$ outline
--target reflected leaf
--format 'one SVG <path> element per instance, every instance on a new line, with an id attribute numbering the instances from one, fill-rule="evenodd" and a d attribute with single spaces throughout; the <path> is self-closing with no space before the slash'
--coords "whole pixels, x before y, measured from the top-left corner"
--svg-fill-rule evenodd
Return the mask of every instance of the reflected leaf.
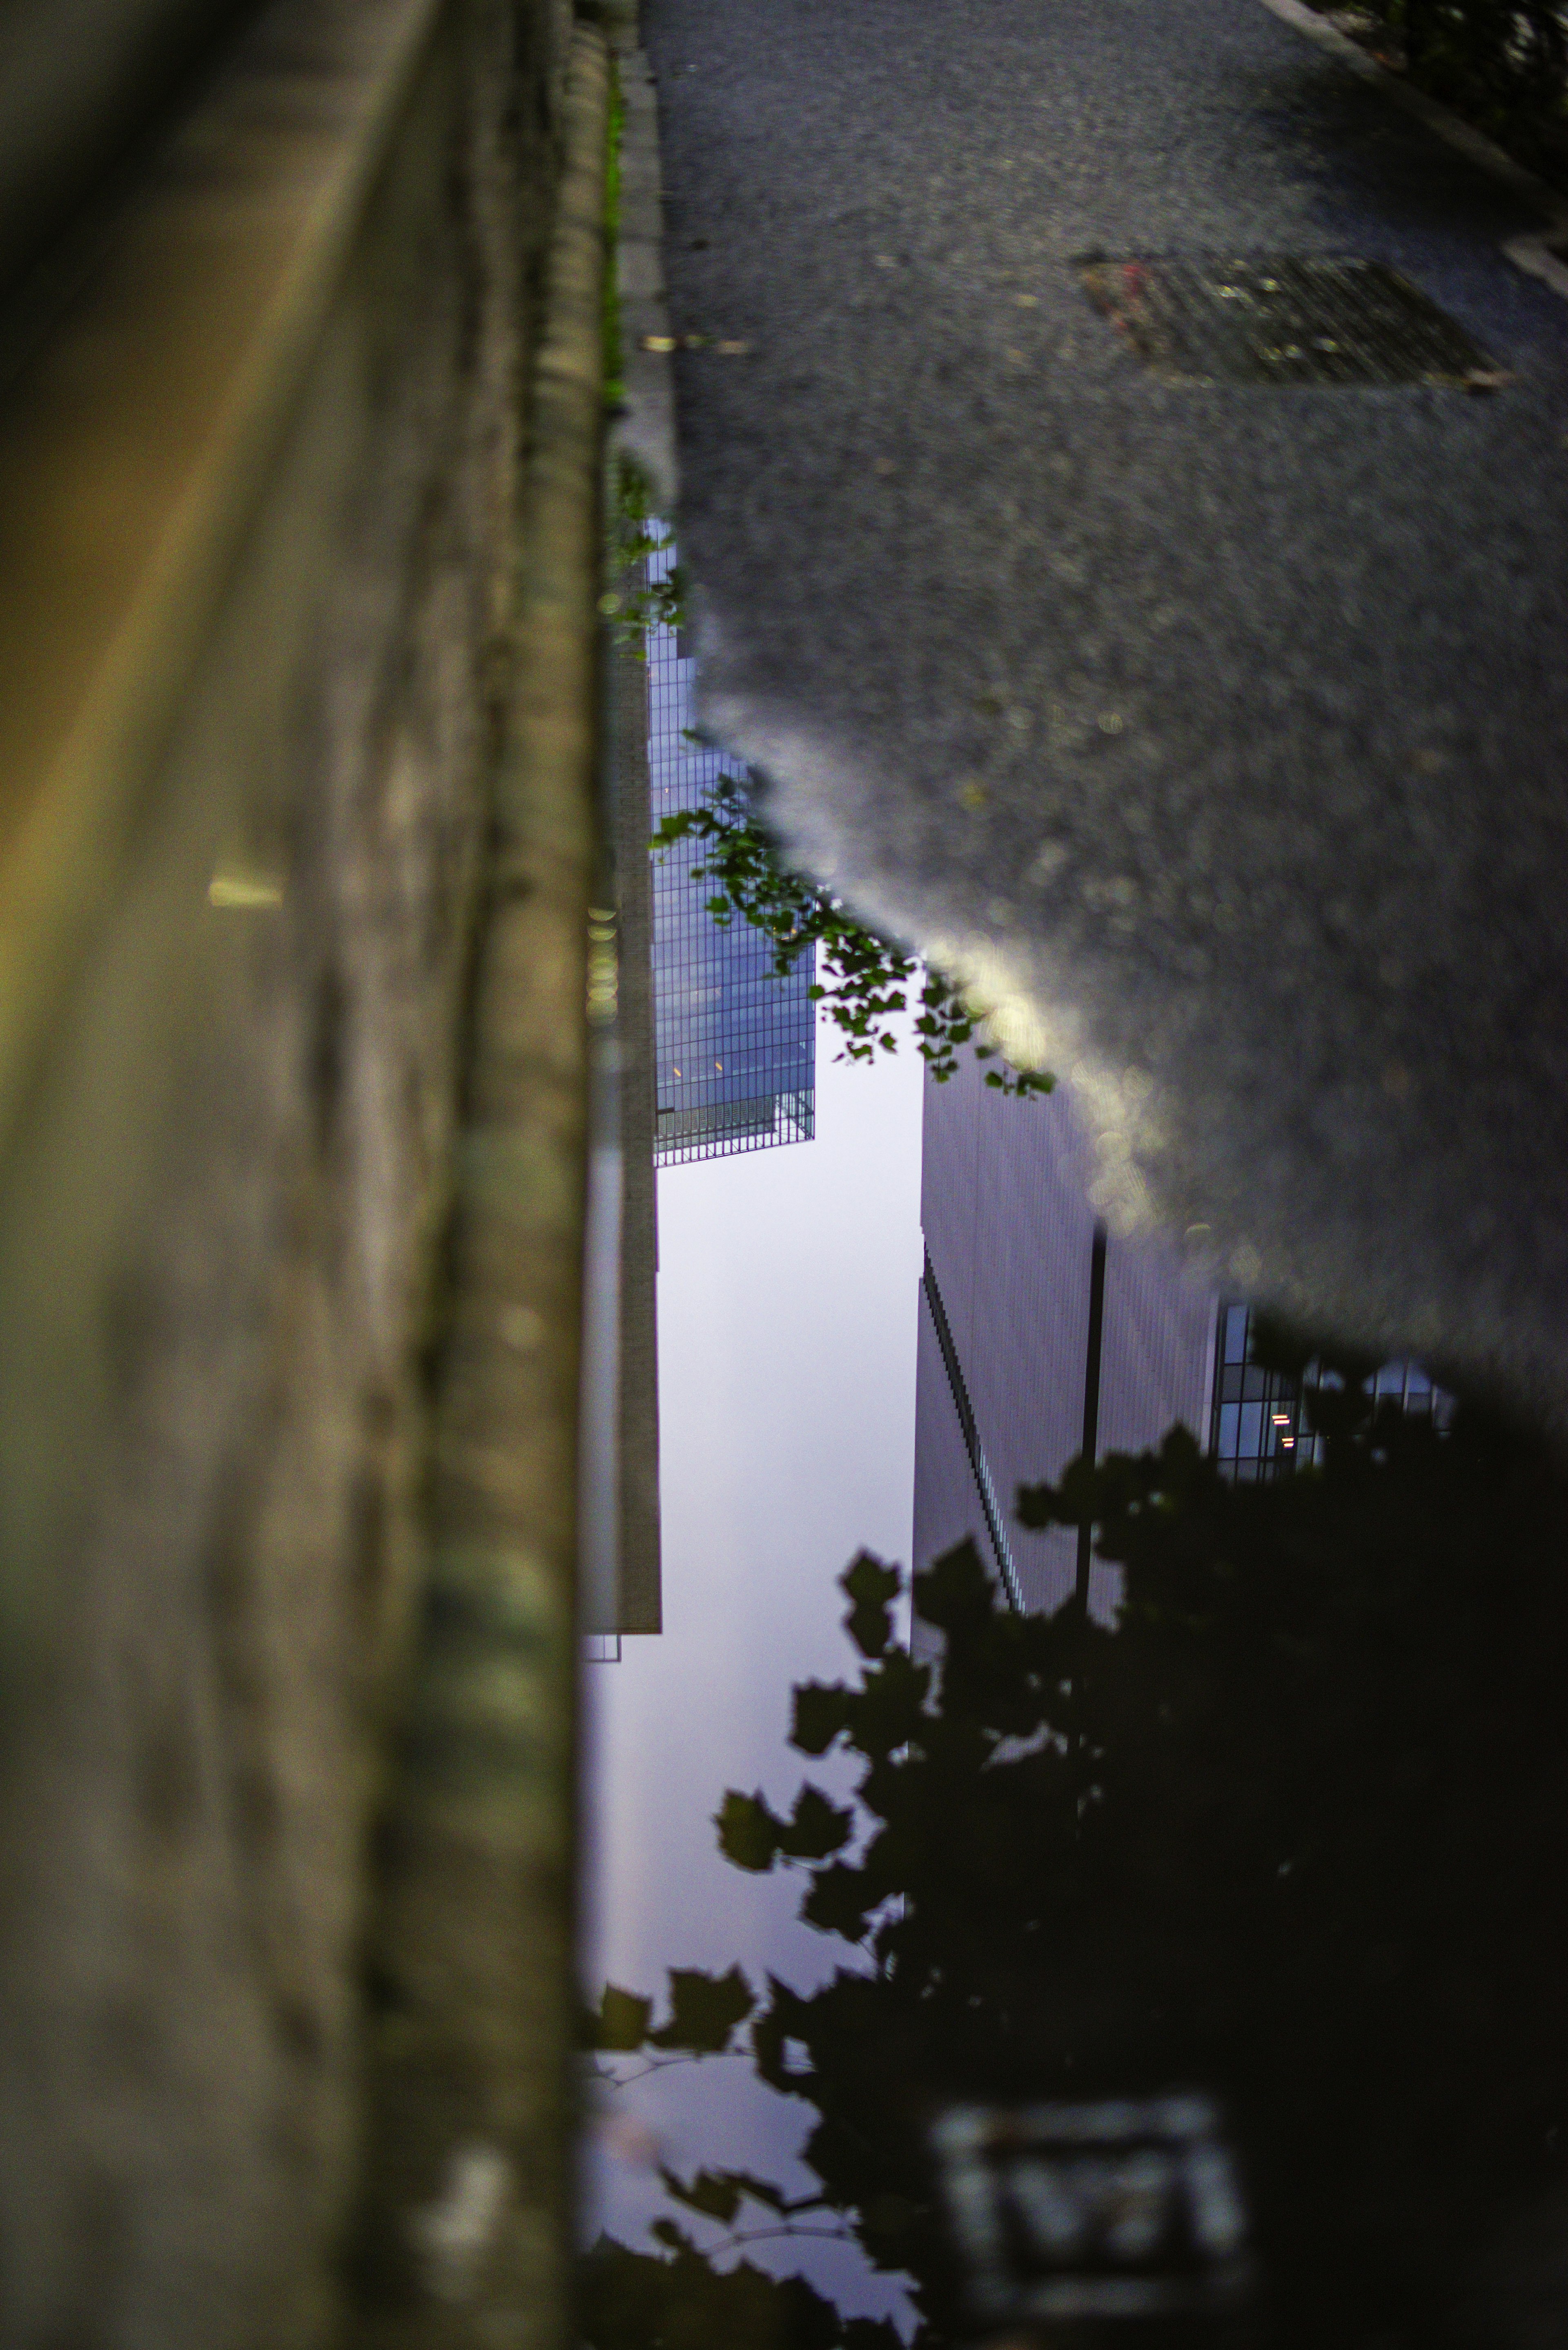
<path id="1" fill-rule="evenodd" d="M 915 1604 L 921 1619 L 950 1634 L 966 1623 L 988 1619 L 993 1609 L 992 1586 L 973 1542 L 967 1539 L 946 1553 L 932 1566 L 915 1577 Z"/>
<path id="2" fill-rule="evenodd" d="M 691 878 L 718 884 L 705 903 L 714 920 L 725 925 L 737 915 L 773 942 L 774 975 L 787 977 L 807 950 L 816 949 L 820 976 L 808 990 L 846 1040 L 839 1058 L 867 1063 L 897 1046 L 897 1035 L 885 1024 L 907 1009 L 908 985 L 919 968 L 913 955 L 857 920 L 833 890 L 789 868 L 737 778 L 721 775 L 707 790 L 705 806 L 664 817 L 651 837 L 652 851 L 662 857 L 679 841 L 694 837 L 703 844 L 703 863 L 691 868 Z M 956 1047 L 971 1039 L 980 1012 L 967 1003 L 958 985 L 936 970 L 922 973 L 916 1044 L 934 1082 L 943 1083 L 957 1071 Z M 1046 1073 L 1003 1068 L 1000 1089 L 1023 1097 L 1050 1093 L 1055 1081 Z M 649 616 L 672 624 L 680 613 L 661 608 Z"/>
<path id="3" fill-rule="evenodd" d="M 840 1580 L 841 1587 L 853 1604 L 844 1621 L 862 1656 L 873 1659 L 884 1654 L 891 1635 L 890 1602 L 896 1597 L 901 1582 L 898 1570 L 887 1565 L 867 1552 L 859 1553 Z"/>
<path id="4" fill-rule="evenodd" d="M 792 2202 L 775 2184 L 759 2178 L 748 2171 L 736 2169 L 701 2170 L 690 2181 L 682 2181 L 678 2175 L 661 2167 L 659 2176 L 673 2200 L 728 2226 L 744 2200 L 753 2202 L 783 2218 L 821 2209 L 821 2198 L 810 2195 Z"/>
<path id="5" fill-rule="evenodd" d="M 741 2191 L 730 2174 L 701 2170 L 689 2181 L 682 2181 L 676 2174 L 661 2165 L 659 2176 L 672 2200 L 728 2226 L 741 2205 Z"/>
<path id="6" fill-rule="evenodd" d="M 715 1816 L 721 1850 L 732 1864 L 750 1872 L 764 1873 L 773 1867 L 780 1851 L 784 1825 L 772 1813 L 760 1793 L 750 1798 L 732 1789 L 726 1793 L 720 1811 Z"/>
<path id="7" fill-rule="evenodd" d="M 718 1978 L 697 1970 L 670 1970 L 670 2020 L 649 2036 L 649 2045 L 662 2049 L 674 2049 L 698 2054 L 723 2053 L 730 2045 L 735 2028 L 752 2013 L 756 2001 L 738 1964 Z"/>
<path id="8" fill-rule="evenodd" d="M 858 1941 L 864 1934 L 870 1911 L 878 1905 L 880 1896 L 870 1895 L 864 1869 L 836 1865 L 816 1875 L 801 1908 L 802 1919 L 819 1930 L 836 1934 L 847 1940 Z"/>
<path id="9" fill-rule="evenodd" d="M 794 1692 L 794 1714 L 790 1742 L 804 1753 L 820 1757 L 848 1727 L 851 1706 L 850 1692 L 841 1684 L 826 1685 L 813 1681 L 797 1686 Z"/>
<path id="10" fill-rule="evenodd" d="M 627 2052 L 640 2048 L 647 2039 L 652 2013 L 652 2002 L 611 1984 L 606 1986 L 597 2015 L 591 2011 L 585 2021 L 588 2045 L 601 2050 Z"/>
<path id="11" fill-rule="evenodd" d="M 853 1748 L 872 1762 L 884 1761 L 917 1738 L 928 1722 L 926 1709 L 931 1680 L 929 1667 L 913 1661 L 908 1650 L 900 1648 L 888 1652 L 875 1670 L 866 1675 L 860 1690 L 846 1694 L 846 1725 Z"/>
<path id="12" fill-rule="evenodd" d="M 744 2260 L 719 2271 L 683 2237 L 656 2230 L 661 2241 L 673 2246 L 673 2259 L 639 2252 L 602 2237 L 582 2265 L 579 2295 L 583 2339 L 596 2350 L 902 2350 L 901 2335 L 888 2320 L 844 2319 L 834 2305 L 800 2277 L 775 2278 Z"/>
<path id="13" fill-rule="evenodd" d="M 854 1814 L 851 1809 L 836 1809 L 815 1788 L 808 1785 L 801 1791 L 790 1822 L 780 1838 L 781 1851 L 789 1857 L 810 1860 L 826 1859 L 841 1849 L 853 1835 Z"/>

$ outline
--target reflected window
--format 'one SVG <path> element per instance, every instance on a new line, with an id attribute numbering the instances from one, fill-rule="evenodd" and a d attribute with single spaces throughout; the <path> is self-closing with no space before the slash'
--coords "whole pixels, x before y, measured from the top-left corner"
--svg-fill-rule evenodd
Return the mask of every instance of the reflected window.
<path id="1" fill-rule="evenodd" d="M 1210 1450 L 1222 1474 L 1241 1483 L 1276 1477 L 1321 1461 L 1324 1444 L 1313 1427 L 1312 1403 L 1320 1382 L 1316 1365 L 1309 1363 L 1301 1378 L 1265 1368 L 1253 1360 L 1253 1315 L 1248 1305 L 1221 1302 L 1216 1335 L 1216 1367 L 1210 1421 Z M 1368 1391 L 1413 1416 L 1428 1417 L 1443 1427 L 1451 1416 L 1454 1402 L 1417 1363 L 1396 1359 L 1381 1367 L 1367 1383 Z"/>
<path id="2" fill-rule="evenodd" d="M 654 858 L 652 868 L 652 969 L 657 1095 L 654 1159 L 661 1165 L 808 1140 L 815 1133 L 815 946 L 807 946 L 785 977 L 776 973 L 774 941 L 741 917 L 716 922 L 695 869 L 703 867 L 703 843 L 690 837 Z M 691 662 L 682 629 L 654 620 L 646 632 L 651 821 L 699 806 L 722 774 L 746 781 L 746 768 L 693 740 Z M 677 558 L 664 525 L 654 520 L 649 532 L 666 542 L 646 560 L 649 586 L 667 580 Z"/>

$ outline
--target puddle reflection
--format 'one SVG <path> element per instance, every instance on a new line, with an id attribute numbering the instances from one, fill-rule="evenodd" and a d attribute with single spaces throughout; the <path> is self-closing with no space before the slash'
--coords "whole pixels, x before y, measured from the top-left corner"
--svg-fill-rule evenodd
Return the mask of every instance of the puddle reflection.
<path id="1" fill-rule="evenodd" d="M 1094 1201 L 1096 1159 L 1063 1094 L 1016 1093 L 950 1024 L 922 1062 L 918 1003 L 876 1012 L 894 1047 L 846 1064 L 818 996 L 813 1133 L 781 1115 L 759 1149 L 758 1084 L 734 1088 L 747 1118 L 658 1173 L 662 1630 L 587 1676 L 591 1777 L 582 2337 L 597 2350 L 1119 2339 L 1293 2345 L 1547 2343 L 1568 2331 L 1568 2011 L 1560 1982 L 1562 1824 L 1568 1811 L 1566 1483 L 1545 1448 L 1409 1363 L 1386 1364 L 1284 1328 L 1212 1284 L 1201 1244 L 1108 1231 Z M 659 957 L 661 1024 L 730 1017 L 718 956 Z M 790 984 L 757 962 L 756 934 L 727 964 L 744 991 Z M 680 717 L 681 660 L 665 614 L 663 718 Z M 799 1101 L 799 1023 L 780 1022 Z"/>

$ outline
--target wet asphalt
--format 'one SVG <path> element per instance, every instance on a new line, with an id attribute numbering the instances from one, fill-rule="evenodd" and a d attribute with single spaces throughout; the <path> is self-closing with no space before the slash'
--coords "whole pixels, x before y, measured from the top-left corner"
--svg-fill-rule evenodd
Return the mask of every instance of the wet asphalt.
<path id="1" fill-rule="evenodd" d="M 1097 1144 L 1096 1197 L 1113 1224 L 1163 1224 L 1218 1284 L 1501 1389 L 1568 1430 L 1568 304 L 1502 257 L 1501 242 L 1542 225 L 1528 206 L 1253 0 L 644 0 L 644 36 L 659 82 L 673 328 L 710 340 L 677 356 L 683 556 L 691 577 L 705 726 L 766 779 L 771 815 L 791 847 L 873 917 L 967 969 L 1074 1093 Z M 1444 307 L 1511 375 L 1502 390 L 1194 386 L 1161 381 L 1088 303 L 1075 264 L 1089 255 L 1358 255 L 1392 264 Z"/>

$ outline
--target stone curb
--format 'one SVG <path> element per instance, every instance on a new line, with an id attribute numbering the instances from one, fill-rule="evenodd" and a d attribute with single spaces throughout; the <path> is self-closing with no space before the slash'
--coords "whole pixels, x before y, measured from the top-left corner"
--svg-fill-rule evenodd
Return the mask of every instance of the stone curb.
<path id="1" fill-rule="evenodd" d="M 572 42 L 560 180 L 535 385 L 515 618 L 517 685 L 495 797 L 495 844 L 480 942 L 469 1098 L 456 1177 L 451 1325 L 438 1378 L 433 1544 L 400 1755 L 383 1814 L 383 1868 L 371 1953 L 386 1996 L 369 2022 L 369 2085 L 358 2262 L 363 2298 L 349 2340 L 379 2350 L 566 2350 L 571 2339 L 576 1467 L 587 1104 L 587 945 L 595 845 L 603 375 L 604 183 L 609 68 L 599 32 L 579 25 Z"/>
<path id="2" fill-rule="evenodd" d="M 674 376 L 663 255 L 663 203 L 656 87 L 646 55 L 638 45 L 635 15 L 627 12 L 613 19 L 610 35 L 624 103 L 619 235 L 615 261 L 622 330 L 624 404 L 610 431 L 610 451 L 637 463 L 650 483 L 655 511 L 674 520 L 679 496 Z"/>

